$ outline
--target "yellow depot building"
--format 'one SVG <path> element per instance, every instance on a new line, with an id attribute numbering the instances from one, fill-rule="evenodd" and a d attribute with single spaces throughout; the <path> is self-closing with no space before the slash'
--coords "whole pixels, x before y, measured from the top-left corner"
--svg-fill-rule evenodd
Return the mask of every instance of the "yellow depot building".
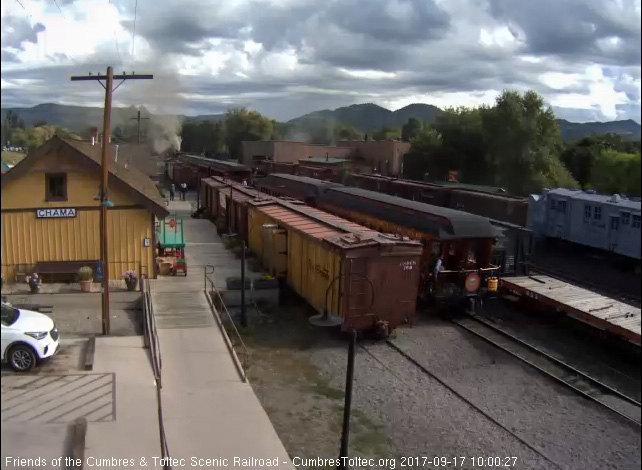
<path id="1" fill-rule="evenodd" d="M 96 199 L 100 192 L 101 174 L 101 147 L 90 142 L 62 138 L 55 136 L 24 159 L 1 177 L 1 253 L 3 280 L 22 282 L 25 275 L 36 272 L 46 281 L 73 277 L 81 266 L 89 265 L 96 270 L 100 256 L 100 202 Z M 117 162 L 117 147 L 112 145 L 110 151 L 108 198 L 113 205 L 108 211 L 107 231 L 110 279 L 119 279 L 125 270 L 133 270 L 139 275 L 155 277 L 155 218 L 164 219 L 168 214 L 165 203 L 151 179 L 136 169 L 127 167 Z"/>

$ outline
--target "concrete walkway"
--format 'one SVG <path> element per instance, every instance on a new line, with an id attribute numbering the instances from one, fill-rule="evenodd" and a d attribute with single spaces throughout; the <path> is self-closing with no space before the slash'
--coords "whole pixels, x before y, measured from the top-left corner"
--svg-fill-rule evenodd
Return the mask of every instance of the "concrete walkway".
<path id="1" fill-rule="evenodd" d="M 204 458 L 227 458 L 231 467 L 234 463 L 234 458 L 277 459 L 279 467 L 294 468 L 267 415 L 249 384 L 241 381 L 204 292 L 203 265 L 215 265 L 215 281 L 219 286 L 224 284 L 226 277 L 240 274 L 240 262 L 225 250 L 213 224 L 206 220 L 192 219 L 185 213 L 184 221 L 188 275 L 160 278 L 151 282 L 153 304 L 157 322 L 162 361 L 162 396 L 164 424 L 170 456 L 177 459 Z M 258 463 L 246 468 L 261 468 L 265 466 Z"/>
<path id="2" fill-rule="evenodd" d="M 93 372 L 87 377 L 109 377 L 111 381 L 111 401 L 113 408 L 112 414 L 100 421 L 88 422 L 86 441 L 85 457 L 133 459 L 138 469 L 141 458 L 145 457 L 148 463 L 152 457 L 159 457 L 161 453 L 158 414 L 155 382 L 147 349 L 143 349 L 143 339 L 139 336 L 128 337 L 97 337 Z"/>

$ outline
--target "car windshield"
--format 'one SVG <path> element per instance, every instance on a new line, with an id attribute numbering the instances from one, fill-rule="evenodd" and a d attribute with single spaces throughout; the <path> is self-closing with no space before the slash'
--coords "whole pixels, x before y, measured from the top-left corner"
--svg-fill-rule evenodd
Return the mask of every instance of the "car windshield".
<path id="1" fill-rule="evenodd" d="M 2 304 L 1 315 L 1 321 L 2 325 L 6 326 L 10 326 L 14 324 L 18 319 L 20 315 L 20 311 L 14 308 L 7 305 Z"/>

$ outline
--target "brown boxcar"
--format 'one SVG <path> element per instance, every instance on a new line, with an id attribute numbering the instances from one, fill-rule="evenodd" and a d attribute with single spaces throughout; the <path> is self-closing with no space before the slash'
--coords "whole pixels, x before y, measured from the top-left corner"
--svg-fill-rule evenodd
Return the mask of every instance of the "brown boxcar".
<path id="1" fill-rule="evenodd" d="M 231 180 L 220 177 L 210 177 L 202 180 L 202 186 L 208 188 L 203 193 L 203 198 L 205 210 L 209 217 L 218 221 L 221 227 L 225 227 L 229 232 L 240 234 L 245 241 L 248 242 L 247 209 L 247 202 L 251 200 L 265 200 L 267 197 L 254 188 L 248 187 Z"/>
<path id="2" fill-rule="evenodd" d="M 319 313 L 327 313 L 342 317 L 342 331 L 375 329 L 387 333 L 404 323 L 412 323 L 415 316 L 421 245 L 408 239 L 384 235 L 299 203 L 271 199 L 262 201 L 248 201 L 249 244 L 251 249 L 263 259 L 273 259 L 282 256 L 288 257 L 285 278 L 289 286 L 309 303 Z M 264 246 L 264 228 L 278 231 L 277 236 L 286 238 L 287 250 L 272 254 L 273 246 L 278 247 L 278 242 Z"/>
<path id="3" fill-rule="evenodd" d="M 450 193 L 450 207 L 456 209 L 482 215 L 489 218 L 522 226 L 523 227 L 527 226 L 528 220 L 528 201 L 524 198 L 506 195 L 490 194 L 458 189 L 453 189 Z"/>
<path id="4" fill-rule="evenodd" d="M 260 190 L 277 197 L 292 197 L 336 215 L 383 232 L 400 234 L 424 242 L 424 250 L 421 263 L 422 273 L 420 292 L 422 297 L 459 298 L 465 295 L 473 297 L 484 292 L 484 280 L 494 275 L 499 268 L 493 264 L 493 246 L 499 233 L 486 218 L 463 212 L 425 204 L 358 188 L 351 188 L 335 183 L 329 183 L 314 179 L 294 176 L 273 174 L 257 182 L 257 186 Z M 466 280 L 472 273 L 480 277 L 480 289 L 472 292 L 466 291 Z M 438 275 L 441 285 L 436 285 L 432 271 L 441 254 L 445 273 Z"/>
<path id="5" fill-rule="evenodd" d="M 493 249 L 498 233 L 487 218 L 463 212 L 431 205 L 371 191 L 337 185 L 324 190 L 317 202 L 319 208 L 380 231 L 398 234 L 422 241 L 424 248 L 422 257 L 420 294 L 423 298 L 454 299 L 469 297 L 476 297 L 485 293 L 486 280 L 497 275 L 500 268 L 492 264 Z M 438 259 L 442 259 L 442 271 L 435 277 L 433 271 Z M 475 288 L 471 290 L 471 279 L 476 280 Z"/>
<path id="6" fill-rule="evenodd" d="M 526 198 L 507 194 L 500 188 L 460 183 L 441 182 L 426 182 L 392 178 L 380 176 L 351 174 L 348 185 L 384 193 L 411 200 L 468 212 L 495 220 L 525 227 L 528 225 L 528 202 Z"/>

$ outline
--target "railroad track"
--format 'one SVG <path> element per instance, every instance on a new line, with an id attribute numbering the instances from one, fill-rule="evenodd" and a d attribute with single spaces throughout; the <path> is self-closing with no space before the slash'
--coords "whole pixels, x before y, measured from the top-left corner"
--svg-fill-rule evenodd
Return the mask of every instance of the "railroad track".
<path id="1" fill-rule="evenodd" d="M 640 402 L 591 376 L 558 359 L 530 344 L 497 327 L 485 319 L 478 317 L 465 317 L 451 320 L 456 324 L 472 334 L 528 364 L 558 382 L 639 426 L 641 425 L 641 406 Z"/>
<path id="2" fill-rule="evenodd" d="M 619 290 L 592 282 L 573 276 L 561 271 L 547 267 L 546 268 L 536 265 L 530 265 L 532 272 L 538 273 L 557 279 L 561 281 L 568 282 L 605 295 L 618 298 L 632 303 L 639 307 L 642 302 L 642 298 L 639 294 L 628 292 L 623 292 Z"/>
<path id="3" fill-rule="evenodd" d="M 445 380 L 437 375 L 420 362 L 405 351 L 392 340 L 388 339 L 385 343 L 389 348 L 397 353 L 415 367 L 450 391 L 453 394 L 481 414 L 487 419 L 503 430 L 536 454 L 550 463 L 556 468 L 560 470 L 566 468 L 549 457 L 541 450 L 522 437 L 512 429 L 504 425 L 493 416 L 462 394 Z M 359 347 L 374 360 L 382 366 L 388 372 L 402 382 L 405 382 L 404 378 L 395 370 L 394 370 L 386 364 L 366 346 L 360 345 Z"/>

